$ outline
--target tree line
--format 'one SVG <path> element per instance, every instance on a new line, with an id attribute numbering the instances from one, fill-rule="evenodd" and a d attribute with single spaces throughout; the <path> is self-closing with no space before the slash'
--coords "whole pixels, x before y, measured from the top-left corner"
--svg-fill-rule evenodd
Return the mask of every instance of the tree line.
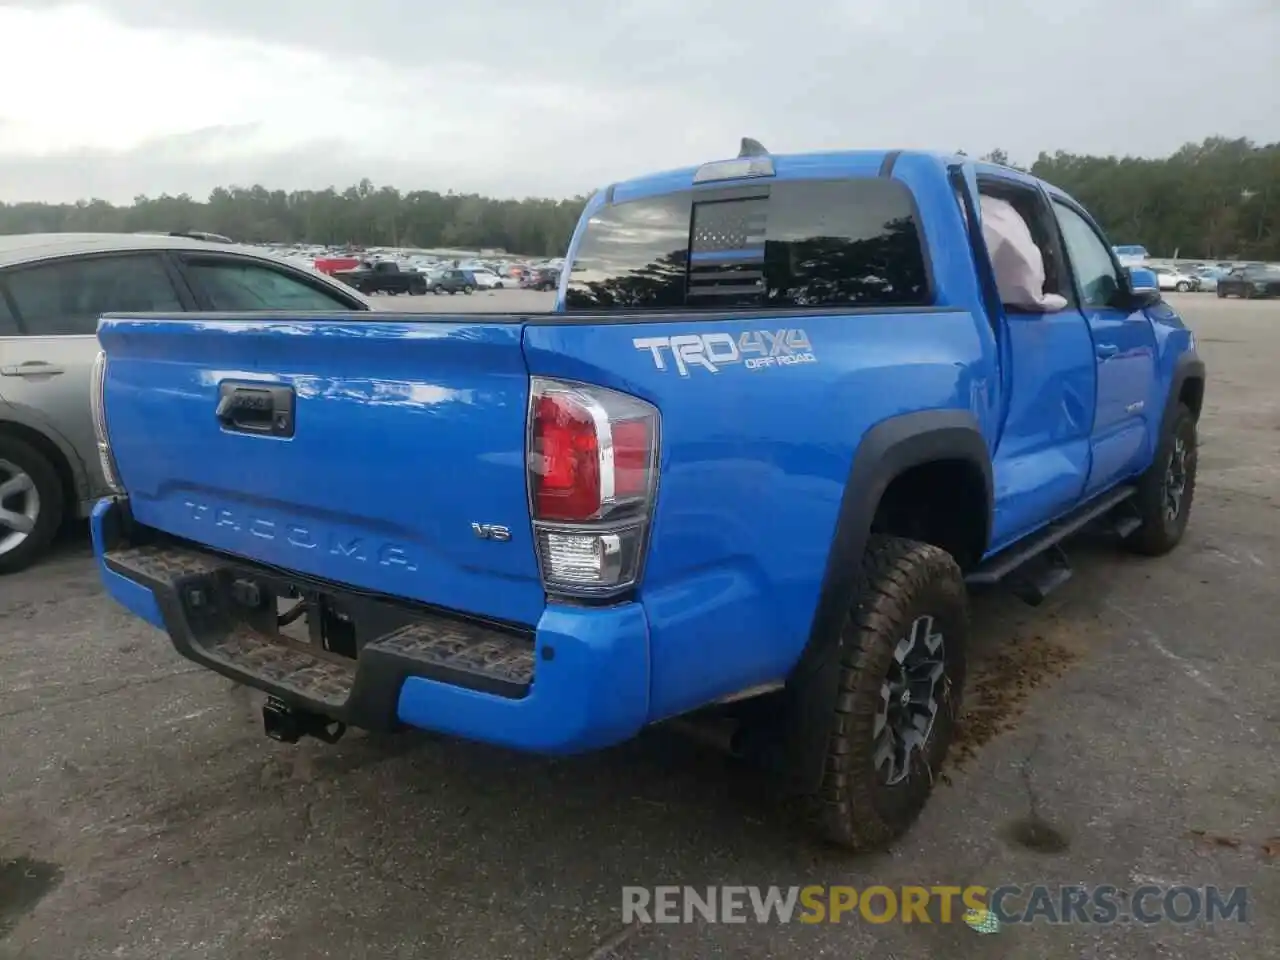
<path id="1" fill-rule="evenodd" d="M 63 204 L 25 203 L 0 204 L 0 234 L 69 231 L 118 232 L 203 230 L 250 242 L 272 241 L 346 245 L 473 249 L 497 248 L 526 255 L 562 255 L 586 199 L 494 199 L 471 194 L 402 191 L 365 180 L 344 190 L 273 191 L 263 186 L 216 188 L 204 202 L 187 195 L 139 196 L 126 206 L 95 199 Z M 1028 170 L 1072 194 L 1092 211 L 1116 244 L 1142 244 L 1155 256 L 1194 258 L 1280 260 L 1280 143 L 1259 145 L 1245 139 L 1211 138 L 1161 159 L 1041 153 Z M 1005 151 L 995 150 L 986 157 L 1014 167 Z"/>

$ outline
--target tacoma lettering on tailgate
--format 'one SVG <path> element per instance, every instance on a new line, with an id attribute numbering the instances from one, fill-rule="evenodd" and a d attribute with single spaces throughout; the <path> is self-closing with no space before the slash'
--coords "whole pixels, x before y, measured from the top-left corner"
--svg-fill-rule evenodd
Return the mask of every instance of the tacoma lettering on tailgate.
<path id="1" fill-rule="evenodd" d="M 415 573 L 418 567 L 408 547 L 398 543 L 386 541 L 372 541 L 360 536 L 341 536 L 331 531 L 323 531 L 297 523 L 281 522 L 186 500 L 185 505 L 193 520 L 209 523 L 222 530 L 266 540 L 282 542 L 300 550 L 316 551 L 362 563 L 373 562 L 385 567 L 394 567 Z"/>

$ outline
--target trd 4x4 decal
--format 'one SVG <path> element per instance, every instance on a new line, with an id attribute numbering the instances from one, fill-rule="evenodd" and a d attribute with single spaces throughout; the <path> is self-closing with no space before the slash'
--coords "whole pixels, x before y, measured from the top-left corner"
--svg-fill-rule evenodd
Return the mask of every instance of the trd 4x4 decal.
<path id="1" fill-rule="evenodd" d="M 668 337 L 646 337 L 632 339 L 637 350 L 649 350 L 657 370 L 668 370 L 668 354 L 680 376 L 689 376 L 691 368 L 700 367 L 716 374 L 727 366 L 740 363 L 752 370 L 816 362 L 811 343 L 803 329 L 785 329 L 774 331 L 746 331 L 736 338 L 727 333 L 693 334 Z"/>

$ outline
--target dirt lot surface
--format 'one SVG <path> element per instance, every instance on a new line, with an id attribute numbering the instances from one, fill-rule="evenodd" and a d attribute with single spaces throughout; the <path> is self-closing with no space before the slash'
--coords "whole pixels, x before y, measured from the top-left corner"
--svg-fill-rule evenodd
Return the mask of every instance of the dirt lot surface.
<path id="1" fill-rule="evenodd" d="M 252 697 L 176 656 L 166 639 L 104 599 L 82 530 L 39 568 L 0 581 L 0 957 L 71 958 L 476 958 L 898 958 L 1191 960 L 1280 957 L 1280 640 L 1280 467 L 1280 305 L 1189 295 L 1177 302 L 1196 331 L 1210 370 L 1196 504 L 1187 539 L 1172 556 L 1155 561 L 1132 558 L 1101 542 L 1075 545 L 1076 578 L 1038 610 L 997 595 L 975 601 L 977 647 L 966 728 L 954 762 L 918 826 L 889 854 L 854 859 L 807 843 L 760 777 L 713 752 L 661 731 L 602 755 L 552 762 L 418 734 L 283 746 L 264 739 Z M 979 884 L 1250 885 L 1248 923 L 1009 927 L 984 937 L 963 924 L 656 925 L 620 932 L 621 887 L 626 884 Z M 473 297 L 380 298 L 388 309 L 539 309 L 549 297 L 502 290 Z"/>

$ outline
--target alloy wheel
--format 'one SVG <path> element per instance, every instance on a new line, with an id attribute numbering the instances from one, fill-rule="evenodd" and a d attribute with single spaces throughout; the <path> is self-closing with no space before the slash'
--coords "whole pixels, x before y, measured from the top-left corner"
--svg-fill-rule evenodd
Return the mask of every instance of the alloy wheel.
<path id="1" fill-rule="evenodd" d="M 872 731 L 876 746 L 875 765 L 877 771 L 882 771 L 886 785 L 893 786 L 907 779 L 911 771 L 913 754 L 924 751 L 932 733 L 941 702 L 945 695 L 945 638 L 936 628 L 933 616 L 921 616 L 916 619 L 896 646 L 889 672 L 881 686 L 881 705 Z"/>
<path id="2" fill-rule="evenodd" d="M 7 554 L 24 543 L 36 526 L 40 510 L 40 500 L 39 493 L 32 478 L 18 466 L 7 460 L 0 460 L 0 555 Z"/>

